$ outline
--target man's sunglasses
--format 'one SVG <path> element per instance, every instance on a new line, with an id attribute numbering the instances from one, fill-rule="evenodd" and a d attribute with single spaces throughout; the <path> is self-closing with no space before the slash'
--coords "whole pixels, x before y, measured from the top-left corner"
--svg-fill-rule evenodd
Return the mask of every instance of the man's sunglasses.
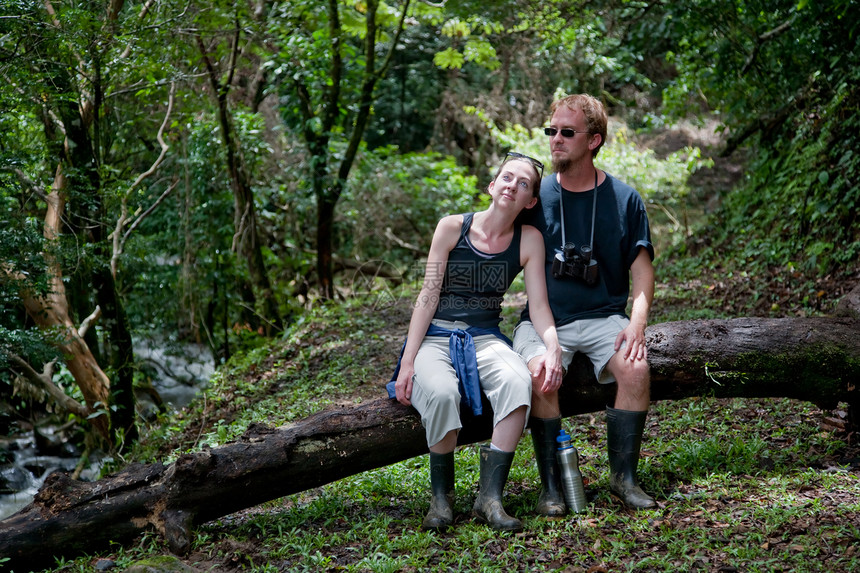
<path id="1" fill-rule="evenodd" d="M 508 152 L 505 157 L 505 163 L 510 159 L 523 159 L 529 161 L 539 172 L 539 179 L 542 179 L 544 170 L 544 166 L 543 163 L 532 157 L 516 152 Z"/>
<path id="2" fill-rule="evenodd" d="M 552 127 L 547 127 L 543 129 L 546 136 L 554 136 L 560 132 L 562 136 L 566 138 L 570 138 L 574 137 L 578 133 L 583 133 L 592 134 L 588 131 L 577 130 L 569 128 L 565 128 L 559 129 Z"/>

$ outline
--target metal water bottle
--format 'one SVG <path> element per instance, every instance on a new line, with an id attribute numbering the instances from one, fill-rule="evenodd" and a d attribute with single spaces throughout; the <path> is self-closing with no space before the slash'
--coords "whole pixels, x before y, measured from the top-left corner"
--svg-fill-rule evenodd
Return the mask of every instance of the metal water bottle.
<path id="1" fill-rule="evenodd" d="M 562 429 L 556 439 L 558 445 L 557 458 L 561 473 L 562 488 L 566 503 L 570 510 L 577 513 L 585 510 L 587 502 L 581 475 L 578 464 L 578 452 L 571 442 L 571 437 Z"/>

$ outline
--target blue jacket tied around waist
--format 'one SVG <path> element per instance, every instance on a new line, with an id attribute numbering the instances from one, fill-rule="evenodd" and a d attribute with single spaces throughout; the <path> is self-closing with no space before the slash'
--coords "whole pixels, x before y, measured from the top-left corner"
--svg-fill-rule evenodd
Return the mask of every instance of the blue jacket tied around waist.
<path id="1" fill-rule="evenodd" d="M 501 331 L 498 326 L 492 328 L 470 327 L 465 330 L 459 329 L 447 329 L 430 323 L 426 336 L 443 337 L 449 337 L 449 350 L 451 361 L 458 378 L 461 404 L 477 416 L 482 415 L 482 400 L 476 353 L 473 337 L 490 334 L 494 335 L 511 346 L 511 341 Z M 396 398 L 395 383 L 400 372 L 403 350 L 407 342 L 404 342 L 397 365 L 391 380 L 386 386 L 389 398 Z"/>

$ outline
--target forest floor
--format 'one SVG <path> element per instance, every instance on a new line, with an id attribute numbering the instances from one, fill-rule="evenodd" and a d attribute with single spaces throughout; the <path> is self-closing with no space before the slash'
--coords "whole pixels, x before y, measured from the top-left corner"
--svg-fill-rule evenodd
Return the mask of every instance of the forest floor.
<path id="1" fill-rule="evenodd" d="M 429 492 L 381 494 L 375 489 L 356 494 L 350 485 L 318 488 L 295 498 L 244 510 L 203 528 L 205 535 L 213 539 L 182 560 L 196 571 L 312 571 L 310 556 L 287 550 L 288 540 L 327 535 L 316 556 L 325 559 L 325 571 L 560 571 L 564 573 L 604 573 L 624 571 L 850 571 L 857 563 L 851 559 L 860 542 L 860 512 L 839 510 L 857 506 L 860 480 L 860 440 L 847 432 L 845 405 L 829 410 L 799 401 L 776 399 L 697 399 L 654 405 L 647 421 L 642 456 L 647 469 L 644 487 L 657 494 L 658 509 L 640 514 L 626 509 L 605 492 L 605 426 L 602 413 L 573 416 L 564 423 L 579 441 L 589 505 L 586 517 L 569 516 L 565 525 L 536 517 L 532 511 L 537 485 L 533 478 L 510 480 L 506 492 L 507 508 L 526 521 L 525 533 L 484 541 L 477 550 L 496 560 L 514 549 L 524 556 L 518 561 L 500 561 L 498 568 L 470 563 L 455 565 L 450 554 L 471 551 L 460 536 L 473 535 L 469 504 L 474 493 L 473 473 L 461 474 L 467 452 L 458 453 L 458 487 L 467 490 L 456 510 L 456 534 L 432 534 L 437 549 L 421 547 L 413 551 L 439 551 L 431 566 L 394 568 L 363 565 L 360 559 L 377 540 L 356 541 L 366 521 L 383 522 L 385 534 L 393 545 L 414 535 L 429 497 Z M 384 325 L 371 331 L 361 322 L 368 340 L 379 341 L 364 347 L 361 361 L 379 376 L 338 396 L 335 403 L 346 405 L 381 398 L 385 378 L 393 364 L 392 349 L 397 348 L 408 326 L 410 306 L 403 301 L 385 309 L 365 309 Z M 674 446 L 662 445 L 679 439 L 679 450 L 692 447 L 703 469 L 690 471 L 673 468 Z M 333 504 L 330 517 L 318 516 L 295 522 L 284 514 L 300 513 L 302 504 Z M 736 452 L 736 461 L 706 450 L 734 440 L 760 445 L 748 452 Z M 323 349 L 342 333 L 314 326 L 303 343 Z M 530 463 L 531 441 L 524 435 L 517 457 L 524 464 Z M 628 548 L 607 550 L 606 540 L 628 535 Z M 207 413 L 209 418 L 231 420 L 237 413 L 228 408 Z M 291 536 L 278 537 L 280 519 L 296 526 Z M 324 373 L 326 361 L 322 358 L 302 366 Z M 796 566 L 804 551 L 815 556 L 808 568 Z M 758 554 L 745 558 L 735 555 L 751 543 Z M 252 378 L 279 376 L 261 365 Z M 688 559 L 679 558 L 677 543 L 687 543 Z M 678 421 L 692 412 L 701 413 L 695 422 Z M 848 479 L 848 486 L 835 486 L 830 477 Z M 282 552 L 272 550 L 278 539 L 285 540 Z M 199 434 L 201 428 L 191 426 L 186 435 Z M 780 484 L 785 478 L 792 482 L 785 491 Z M 709 475 L 726 473 L 726 479 Z M 307 510 L 307 515 L 325 511 Z"/>

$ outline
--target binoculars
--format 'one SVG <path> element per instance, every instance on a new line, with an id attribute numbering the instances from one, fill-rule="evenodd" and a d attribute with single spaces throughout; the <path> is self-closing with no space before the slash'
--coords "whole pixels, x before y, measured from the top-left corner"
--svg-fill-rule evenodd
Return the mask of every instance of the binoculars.
<path id="1" fill-rule="evenodd" d="M 566 243 L 562 249 L 557 251 L 553 260 L 552 269 L 553 277 L 557 279 L 569 277 L 582 281 L 591 287 L 598 282 L 599 270 L 596 260 L 592 257 L 592 246 L 584 245 L 578 248 L 574 243 Z"/>

